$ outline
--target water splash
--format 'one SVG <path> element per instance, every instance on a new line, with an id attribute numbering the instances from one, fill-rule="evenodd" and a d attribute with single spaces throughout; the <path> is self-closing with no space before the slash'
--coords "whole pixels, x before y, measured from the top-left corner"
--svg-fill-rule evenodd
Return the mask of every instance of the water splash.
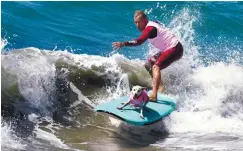
<path id="1" fill-rule="evenodd" d="M 8 43 L 9 42 L 5 39 L 1 39 L 1 54 L 4 53 L 4 49 L 5 47 Z"/>
<path id="2" fill-rule="evenodd" d="M 13 149 L 24 150 L 26 146 L 25 142 L 15 135 L 14 132 L 11 127 L 11 124 L 8 124 L 2 120 L 1 119 L 1 148 L 2 150 L 7 149 Z M 2 119 L 2 117 L 0 118 Z"/>

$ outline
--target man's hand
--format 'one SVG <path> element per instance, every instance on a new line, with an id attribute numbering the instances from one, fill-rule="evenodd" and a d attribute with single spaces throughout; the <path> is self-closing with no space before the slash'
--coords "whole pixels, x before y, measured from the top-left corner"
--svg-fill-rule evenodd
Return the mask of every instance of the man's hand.
<path id="1" fill-rule="evenodd" d="M 125 46 L 125 43 L 123 42 L 113 42 L 112 45 L 113 49 L 116 50 L 117 50 Z"/>

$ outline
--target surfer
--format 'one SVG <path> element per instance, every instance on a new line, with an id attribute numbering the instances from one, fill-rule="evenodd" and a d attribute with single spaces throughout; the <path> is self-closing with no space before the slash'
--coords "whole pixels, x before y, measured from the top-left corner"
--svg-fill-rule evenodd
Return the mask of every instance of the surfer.
<path id="1" fill-rule="evenodd" d="M 152 83 L 153 89 L 152 87 L 152 92 L 149 96 L 150 101 L 151 100 L 157 100 L 157 91 L 163 91 L 164 88 L 163 83 L 161 80 L 161 74 L 160 70 L 162 70 L 169 66 L 169 65 L 182 57 L 183 53 L 183 47 L 179 41 L 175 36 L 175 35 L 170 32 L 168 28 L 165 28 L 162 24 L 157 21 L 150 21 L 144 12 L 140 10 L 136 10 L 134 14 L 134 20 L 135 24 L 137 27 L 142 33 L 138 38 L 130 41 L 122 42 L 114 42 L 112 43 L 112 47 L 117 50 L 125 46 L 137 46 L 143 44 L 147 39 L 154 47 L 159 48 L 155 51 L 154 51 L 145 63 L 145 67 L 152 77 L 153 78 Z"/>

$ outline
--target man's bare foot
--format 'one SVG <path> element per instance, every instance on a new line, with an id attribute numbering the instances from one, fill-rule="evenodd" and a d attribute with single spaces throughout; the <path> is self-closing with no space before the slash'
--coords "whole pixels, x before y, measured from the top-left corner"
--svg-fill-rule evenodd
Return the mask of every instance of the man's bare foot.
<path id="1" fill-rule="evenodd" d="M 157 99 L 157 96 L 156 96 L 152 94 L 150 94 L 149 96 L 148 94 L 149 100 L 150 101 L 155 101 L 156 103 Z"/>

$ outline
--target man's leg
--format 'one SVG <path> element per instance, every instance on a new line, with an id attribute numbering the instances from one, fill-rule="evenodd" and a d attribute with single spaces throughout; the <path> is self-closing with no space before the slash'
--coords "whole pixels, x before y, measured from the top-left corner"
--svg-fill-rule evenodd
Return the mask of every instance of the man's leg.
<path id="1" fill-rule="evenodd" d="M 149 61 L 151 60 L 146 60 L 144 66 L 145 68 L 151 76 L 152 77 L 153 77 L 152 72 L 152 66 L 153 64 Z"/>
<path id="2" fill-rule="evenodd" d="M 144 65 L 147 71 L 148 71 L 152 78 L 153 80 L 153 67 L 151 67 L 155 64 L 150 62 L 152 61 L 148 60 L 146 62 L 145 60 L 145 65 Z M 161 82 L 159 84 L 158 90 L 161 94 L 164 90 L 164 86 L 162 80 L 160 79 Z M 152 81 L 152 87 L 154 85 Z"/>
<path id="3" fill-rule="evenodd" d="M 156 65 L 153 65 L 152 71 L 153 75 L 153 82 L 152 80 L 153 84 L 152 82 L 153 87 L 152 92 L 149 96 L 149 99 L 152 100 L 157 100 L 157 93 L 161 80 L 161 76 L 160 67 Z"/>
<path id="4" fill-rule="evenodd" d="M 153 77 L 153 87 L 152 94 L 150 96 L 150 100 L 158 99 L 157 98 L 157 93 L 159 86 L 159 85 L 161 81 L 161 74 L 160 70 L 162 70 L 164 69 L 177 60 L 178 60 L 182 57 L 183 53 L 183 48 L 181 44 L 179 42 L 176 47 L 171 48 L 165 51 L 156 58 L 156 60 L 155 64 L 154 64 L 152 69 Z"/>

